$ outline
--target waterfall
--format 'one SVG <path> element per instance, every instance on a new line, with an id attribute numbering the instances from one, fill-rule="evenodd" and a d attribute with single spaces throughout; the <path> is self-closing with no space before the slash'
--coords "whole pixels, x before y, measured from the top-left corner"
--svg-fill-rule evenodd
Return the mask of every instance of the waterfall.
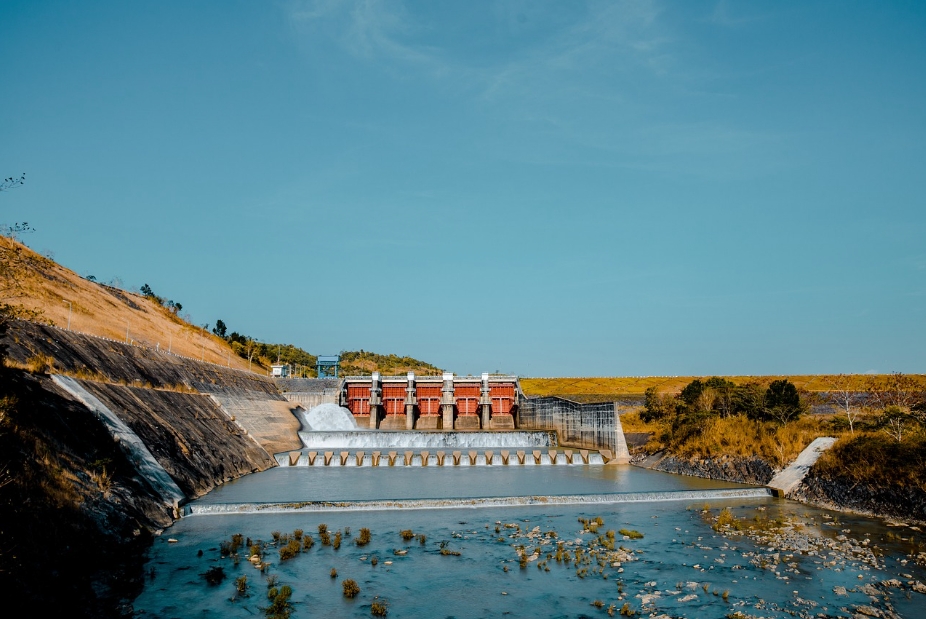
<path id="1" fill-rule="evenodd" d="M 499 507 L 534 505 L 569 505 L 639 503 L 674 501 L 712 501 L 730 499 L 768 498 L 772 493 L 766 488 L 737 488 L 733 489 L 693 490 L 612 494 L 532 496 L 510 497 L 422 499 L 352 501 L 309 501 L 280 503 L 191 504 L 186 507 L 185 515 L 207 515 L 237 513 L 273 513 L 294 511 L 303 512 L 384 510 Z"/>
<path id="2" fill-rule="evenodd" d="M 126 453 L 138 472 L 167 503 L 174 506 L 185 497 L 183 493 L 137 435 L 112 411 L 97 398 L 82 387 L 75 379 L 60 375 L 53 375 L 52 378 L 59 386 L 72 395 L 101 420 Z"/>
<path id="3" fill-rule="evenodd" d="M 304 431 L 363 431 L 358 427 L 354 417 L 349 410 L 332 403 L 326 403 L 315 406 L 308 411 L 300 408 L 296 410 L 296 414 L 300 421 Z"/>
<path id="4" fill-rule="evenodd" d="M 398 431 L 400 432 L 354 430 L 350 431 L 300 431 L 299 435 L 306 449 L 319 450 L 353 449 L 374 450 L 435 449 L 457 449 L 461 450 L 490 448 L 499 449 L 533 449 L 545 447 L 555 447 L 555 438 L 549 431 L 480 432 L 474 431 L 456 432 Z"/>

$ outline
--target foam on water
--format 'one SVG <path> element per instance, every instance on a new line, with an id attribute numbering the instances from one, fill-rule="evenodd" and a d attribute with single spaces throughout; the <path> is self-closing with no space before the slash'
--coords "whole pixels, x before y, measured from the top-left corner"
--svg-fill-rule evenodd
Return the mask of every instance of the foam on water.
<path id="1" fill-rule="evenodd" d="M 412 449 L 480 449 L 489 448 L 512 449 L 530 449 L 546 447 L 555 447 L 555 440 L 549 431 L 522 431 L 500 432 L 470 431 L 461 432 L 453 431 L 430 432 L 426 431 L 363 431 L 356 428 L 351 431 L 300 431 L 299 435 L 306 449 L 318 450 L 349 449 L 387 450 Z"/>
<path id="2" fill-rule="evenodd" d="M 303 426 L 303 430 L 310 431 L 363 431 L 357 425 L 354 417 L 349 410 L 332 403 L 323 403 L 312 408 L 307 412 L 302 409 L 297 409 L 296 414 Z"/>
<path id="3" fill-rule="evenodd" d="M 617 494 L 597 494 L 542 496 L 496 497 L 384 500 L 352 501 L 308 501 L 275 503 L 190 504 L 185 507 L 186 515 L 200 515 L 295 512 L 356 511 L 498 507 L 537 505 L 568 505 L 637 503 L 673 501 L 693 501 L 756 498 L 768 498 L 772 493 L 766 488 L 736 488 L 730 489 L 673 491 L 667 492 L 641 492 Z"/>

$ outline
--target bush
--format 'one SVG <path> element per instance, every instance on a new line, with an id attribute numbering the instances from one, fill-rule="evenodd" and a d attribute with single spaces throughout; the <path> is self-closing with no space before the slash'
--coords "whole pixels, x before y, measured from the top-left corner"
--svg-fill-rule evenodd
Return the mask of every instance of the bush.
<path id="1" fill-rule="evenodd" d="M 642 539 L 645 535 L 635 530 L 630 530 L 623 528 L 618 531 L 618 533 L 631 539 Z"/>
<path id="2" fill-rule="evenodd" d="M 382 600 L 377 597 L 373 601 L 371 605 L 371 612 L 372 616 L 383 617 L 387 615 L 388 611 L 388 604 L 386 600 Z"/>
<path id="3" fill-rule="evenodd" d="M 289 600 L 292 594 L 292 589 L 287 584 L 279 588 L 273 587 L 268 592 L 268 598 L 271 603 L 268 607 L 263 609 L 265 616 L 275 619 L 287 619 L 292 613 L 293 607 Z"/>
<path id="4" fill-rule="evenodd" d="M 352 579 L 345 579 L 342 583 L 343 595 L 348 598 L 354 598 L 360 592 L 360 588 L 356 581 Z"/>
<path id="5" fill-rule="evenodd" d="M 287 542 L 287 544 L 279 549 L 280 560 L 283 561 L 294 558 L 301 550 L 302 544 L 296 540 L 292 539 Z"/>
<path id="6" fill-rule="evenodd" d="M 399 531 L 401 536 L 404 541 L 408 541 L 412 540 L 415 536 L 414 532 L 410 529 L 406 529 L 406 530 Z"/>
<path id="7" fill-rule="evenodd" d="M 371 540 L 371 533 L 369 528 L 361 528 L 358 538 L 355 541 L 358 546 L 364 546 L 368 544 Z"/>
<path id="8" fill-rule="evenodd" d="M 212 586 L 215 586 L 221 583 L 226 577 L 226 575 L 223 567 L 219 566 L 213 566 L 206 571 L 203 576 L 208 584 Z"/>

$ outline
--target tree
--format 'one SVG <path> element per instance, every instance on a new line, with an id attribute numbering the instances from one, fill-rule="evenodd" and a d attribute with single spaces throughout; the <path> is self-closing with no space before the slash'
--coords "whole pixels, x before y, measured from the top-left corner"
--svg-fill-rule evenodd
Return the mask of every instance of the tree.
<path id="1" fill-rule="evenodd" d="M 671 417 L 675 415 L 677 411 L 677 406 L 675 398 L 667 394 L 659 394 L 656 387 L 651 387 L 645 390 L 644 399 L 644 409 L 640 414 L 641 420 L 647 423 Z"/>
<path id="2" fill-rule="evenodd" d="M 222 319 L 218 319 L 215 326 L 212 330 L 214 334 L 225 339 L 226 335 L 227 329 L 226 325 Z"/>
<path id="3" fill-rule="evenodd" d="M 798 419 L 805 409 L 797 389 L 790 381 L 784 379 L 771 382 L 765 393 L 764 400 L 764 411 L 767 419 L 778 421 L 782 425 L 790 421 Z"/>
<path id="4" fill-rule="evenodd" d="M 894 372 L 885 377 L 873 377 L 868 381 L 867 390 L 867 403 L 874 408 L 885 409 L 891 405 L 908 411 L 916 404 L 924 400 L 924 387 L 914 378 L 899 372 Z"/>
<path id="5" fill-rule="evenodd" d="M 755 382 L 752 382 L 737 386 L 732 390 L 731 399 L 731 403 L 734 414 L 742 414 L 751 419 L 761 419 L 765 416 L 763 410 L 764 404 L 765 388 L 760 384 Z"/>
<path id="6" fill-rule="evenodd" d="M 916 421 L 908 411 L 898 406 L 892 405 L 885 408 L 879 422 L 881 430 L 890 436 L 898 443 L 902 442 L 904 435 L 912 430 L 916 423 Z"/>
<path id="7" fill-rule="evenodd" d="M 830 390 L 827 394 L 826 398 L 828 402 L 842 410 L 845 414 L 850 428 L 850 432 L 854 434 L 854 424 L 861 412 L 860 404 L 863 396 L 852 388 L 852 377 L 845 374 L 840 374 L 833 377 L 828 381 Z"/>
<path id="8" fill-rule="evenodd" d="M 0 184 L 0 192 L 9 190 L 16 187 L 23 185 L 25 181 L 25 172 L 19 178 L 12 176 L 3 180 Z"/>

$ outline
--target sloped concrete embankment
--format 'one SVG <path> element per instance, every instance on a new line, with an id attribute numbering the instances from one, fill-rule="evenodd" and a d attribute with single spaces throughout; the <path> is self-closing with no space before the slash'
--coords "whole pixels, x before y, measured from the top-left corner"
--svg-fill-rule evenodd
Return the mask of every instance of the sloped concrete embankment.
<path id="1" fill-rule="evenodd" d="M 188 499 L 199 497 L 213 489 L 217 485 L 238 477 L 275 466 L 275 460 L 228 417 L 209 396 L 132 387 L 71 379 L 96 398 L 134 432 Z"/>
<path id="2" fill-rule="evenodd" d="M 106 382 L 138 387 L 195 391 L 212 396 L 239 428 L 253 438 L 270 454 L 301 448 L 298 433 L 301 425 L 291 411 L 298 404 L 289 404 L 269 377 L 207 363 L 159 351 L 24 321 L 15 321 L 8 336 L 10 359 L 25 364 L 34 358 L 44 356 L 52 361 L 52 371 L 98 382 Z"/>
<path id="3" fill-rule="evenodd" d="M 233 396 L 284 400 L 269 377 L 224 367 L 155 350 L 78 333 L 27 321 L 14 321 L 7 338 L 10 359 L 26 364 L 30 358 L 43 355 L 53 359 L 55 370 L 76 375 L 86 373 L 88 378 L 95 377 L 111 382 L 158 388 L 174 388 L 181 386 L 205 393 L 221 393 Z"/>

